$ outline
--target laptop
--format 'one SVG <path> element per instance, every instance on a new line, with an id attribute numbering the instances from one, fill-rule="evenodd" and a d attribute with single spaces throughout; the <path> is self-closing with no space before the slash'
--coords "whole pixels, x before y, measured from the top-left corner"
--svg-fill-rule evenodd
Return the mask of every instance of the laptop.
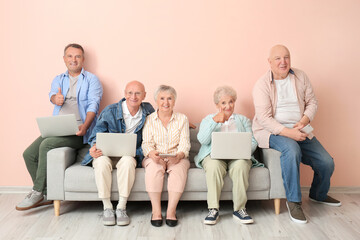
<path id="1" fill-rule="evenodd" d="M 48 137 L 67 136 L 74 135 L 79 131 L 77 122 L 75 116 L 75 114 L 69 114 L 67 115 L 61 115 L 45 117 L 40 117 L 36 118 L 37 123 L 42 137 L 44 138 Z"/>
<path id="2" fill-rule="evenodd" d="M 212 132 L 211 154 L 210 155 L 212 159 L 219 159 L 223 160 L 232 159 L 251 159 L 252 134 L 251 132 Z"/>
<path id="3" fill-rule="evenodd" d="M 104 156 L 115 157 L 130 156 L 135 157 L 136 155 L 136 151 L 137 135 L 133 133 L 97 133 L 96 136 L 96 148 L 101 150 Z"/>

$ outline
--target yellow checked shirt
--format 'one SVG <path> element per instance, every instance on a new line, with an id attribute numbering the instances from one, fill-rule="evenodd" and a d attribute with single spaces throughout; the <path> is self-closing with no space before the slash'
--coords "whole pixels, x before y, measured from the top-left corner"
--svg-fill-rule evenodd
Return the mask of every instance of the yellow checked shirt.
<path id="1" fill-rule="evenodd" d="M 155 150 L 163 154 L 176 154 L 182 151 L 185 155 L 185 158 L 188 158 L 190 147 L 189 121 L 185 115 L 180 113 L 173 113 L 167 127 L 164 127 L 161 121 L 158 117 L 157 111 L 147 117 L 145 124 L 143 128 L 143 140 L 142 145 L 143 153 L 145 157 L 153 150 Z"/>

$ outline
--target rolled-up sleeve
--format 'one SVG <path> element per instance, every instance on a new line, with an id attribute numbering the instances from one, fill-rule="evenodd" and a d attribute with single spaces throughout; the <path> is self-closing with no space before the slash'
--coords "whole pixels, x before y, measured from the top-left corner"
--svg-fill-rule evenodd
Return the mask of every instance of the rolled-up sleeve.
<path id="1" fill-rule="evenodd" d="M 90 84 L 89 83 L 88 98 L 88 105 L 86 111 L 87 112 L 93 112 L 97 114 L 99 110 L 99 107 L 103 92 L 103 89 L 101 84 L 98 78 L 94 75 L 92 75 L 89 80 Z"/>
<path id="2" fill-rule="evenodd" d="M 49 99 L 52 104 L 55 104 L 51 102 L 51 97 L 56 94 L 58 93 L 58 89 L 61 88 L 61 77 L 60 77 L 61 75 L 57 76 L 56 76 L 53 80 L 51 84 L 51 88 L 49 94 Z"/>

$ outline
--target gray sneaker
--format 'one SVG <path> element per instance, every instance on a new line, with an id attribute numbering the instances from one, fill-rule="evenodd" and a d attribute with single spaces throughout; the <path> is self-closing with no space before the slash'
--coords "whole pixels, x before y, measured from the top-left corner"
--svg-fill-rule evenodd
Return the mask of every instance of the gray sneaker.
<path id="1" fill-rule="evenodd" d="M 290 217 L 291 220 L 297 223 L 303 223 L 303 224 L 307 223 L 306 217 L 305 216 L 301 207 L 301 202 L 291 202 L 287 201 L 286 204 Z"/>
<path id="2" fill-rule="evenodd" d="M 103 224 L 106 226 L 111 226 L 115 225 L 115 211 L 112 209 L 108 208 L 103 211 Z"/>
<path id="3" fill-rule="evenodd" d="M 122 226 L 129 225 L 130 221 L 130 219 L 127 214 L 126 211 L 126 209 L 117 209 L 116 211 L 117 225 Z"/>
<path id="4" fill-rule="evenodd" d="M 19 203 L 16 207 L 16 210 L 22 211 L 30 209 L 36 207 L 40 206 L 39 204 L 43 201 L 44 197 L 41 192 L 40 192 L 33 190 L 25 197 L 25 199 Z"/>
<path id="5" fill-rule="evenodd" d="M 46 194 L 45 196 L 44 194 L 43 199 L 39 204 L 38 202 L 37 206 L 42 206 L 49 205 L 53 204 L 53 200 L 48 200 Z"/>

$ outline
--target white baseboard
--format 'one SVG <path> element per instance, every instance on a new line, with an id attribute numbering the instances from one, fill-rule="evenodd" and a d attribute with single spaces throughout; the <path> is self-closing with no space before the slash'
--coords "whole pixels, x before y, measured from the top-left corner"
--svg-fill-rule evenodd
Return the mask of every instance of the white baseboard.
<path id="1" fill-rule="evenodd" d="M 30 186 L 0 186 L 0 194 L 4 194 L 17 193 L 21 194 L 25 193 L 29 193 L 32 189 L 32 187 Z"/>
<path id="2" fill-rule="evenodd" d="M 0 194 L 21 193 L 21 194 L 30 192 L 32 188 L 31 186 L 0 186 Z M 360 187 L 331 187 L 329 191 L 329 193 L 360 193 Z M 300 188 L 302 192 L 308 192 L 310 188 L 309 186 L 304 186 Z"/>

